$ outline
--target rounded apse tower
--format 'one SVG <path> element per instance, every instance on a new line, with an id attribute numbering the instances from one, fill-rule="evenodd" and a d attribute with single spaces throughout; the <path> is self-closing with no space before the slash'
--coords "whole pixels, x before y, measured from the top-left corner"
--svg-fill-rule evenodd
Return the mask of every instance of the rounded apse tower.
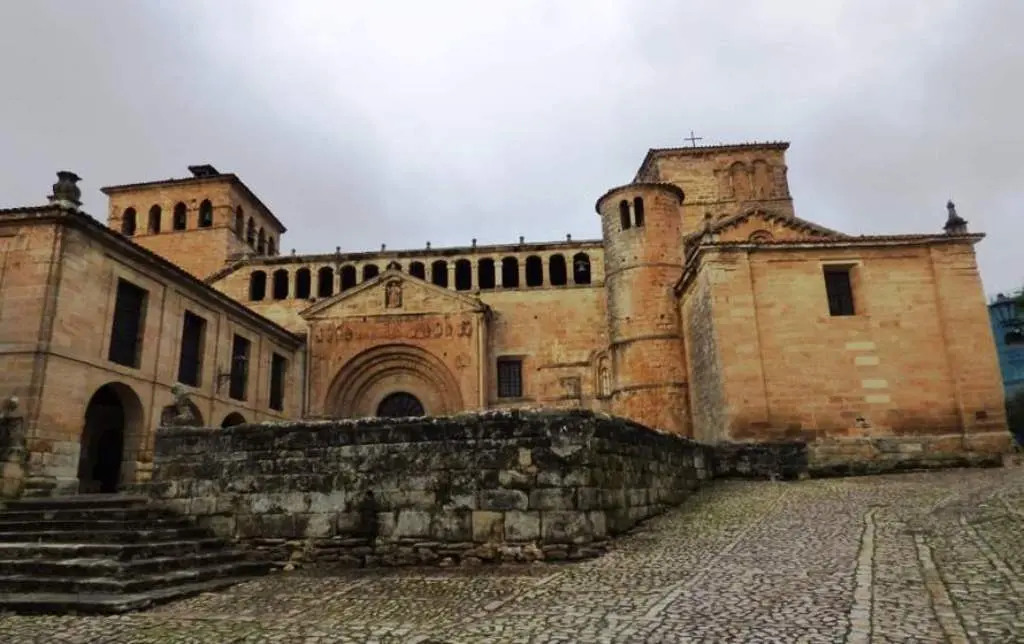
<path id="1" fill-rule="evenodd" d="M 606 291 L 613 379 L 611 412 L 653 428 L 684 435 L 689 434 L 684 346 L 674 287 L 681 274 L 684 258 L 681 211 L 684 193 L 677 185 L 659 183 L 633 183 L 610 190 L 597 200 L 596 209 L 602 220 Z"/>

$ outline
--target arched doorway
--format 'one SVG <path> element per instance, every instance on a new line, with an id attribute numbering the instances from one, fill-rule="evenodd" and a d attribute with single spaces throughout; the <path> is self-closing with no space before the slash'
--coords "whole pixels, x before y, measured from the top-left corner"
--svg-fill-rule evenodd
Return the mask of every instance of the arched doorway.
<path id="1" fill-rule="evenodd" d="M 244 417 L 240 414 L 236 412 L 232 412 L 227 415 L 223 420 L 221 424 L 221 428 L 226 428 L 238 425 L 244 424 L 246 421 Z"/>
<path id="2" fill-rule="evenodd" d="M 399 391 L 388 395 L 377 405 L 377 417 L 400 418 L 425 416 L 425 411 L 423 405 L 417 397 L 407 392 Z"/>
<path id="3" fill-rule="evenodd" d="M 82 433 L 78 472 L 80 493 L 113 493 L 117 491 L 122 479 L 127 444 L 129 440 L 137 441 L 140 437 L 141 404 L 134 392 L 124 384 L 110 383 L 101 387 L 93 394 L 86 408 L 84 428 Z"/>
<path id="4" fill-rule="evenodd" d="M 401 344 L 377 345 L 353 357 L 336 374 L 324 400 L 324 410 L 327 415 L 342 418 L 421 415 L 442 416 L 464 410 L 459 383 L 445 364 L 433 354 L 419 347 Z"/>

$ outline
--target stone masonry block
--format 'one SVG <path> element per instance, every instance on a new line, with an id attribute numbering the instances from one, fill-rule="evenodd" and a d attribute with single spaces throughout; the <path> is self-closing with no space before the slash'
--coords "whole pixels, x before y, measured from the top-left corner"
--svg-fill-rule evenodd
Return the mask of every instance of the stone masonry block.
<path id="1" fill-rule="evenodd" d="M 540 538 L 541 534 L 541 513 L 536 511 L 526 512 L 515 510 L 504 513 L 504 532 L 506 541 L 534 541 Z"/>

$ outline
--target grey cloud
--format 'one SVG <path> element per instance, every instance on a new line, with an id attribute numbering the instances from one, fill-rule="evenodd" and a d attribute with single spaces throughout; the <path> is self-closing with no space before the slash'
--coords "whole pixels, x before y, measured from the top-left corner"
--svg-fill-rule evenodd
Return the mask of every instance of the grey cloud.
<path id="1" fill-rule="evenodd" d="M 118 0 L 101 3 L 46 1 L 0 4 L 0 70 L 5 86 L 0 111 L 0 141 L 4 148 L 0 195 L 7 205 L 41 201 L 55 169 L 70 167 L 86 177 L 90 212 L 105 215 L 99 185 L 182 175 L 189 163 L 206 162 L 240 174 L 290 228 L 281 245 L 304 252 L 395 247 L 499 242 L 599 235 L 593 200 L 608 188 L 629 181 L 648 147 L 678 146 L 691 128 L 708 143 L 778 138 L 791 140 L 790 175 L 799 215 L 850 232 L 928 232 L 942 227 L 945 200 L 952 196 L 973 228 L 991 234 L 978 248 L 985 284 L 990 293 L 1024 282 L 1015 247 L 1024 229 L 1013 208 L 1022 198 L 1021 127 L 1024 44 L 1014 33 L 1024 22 L 1024 5 L 996 0 L 961 3 L 952 0 L 742 3 L 608 0 L 489 3 L 281 3 L 257 1 L 145 3 Z"/>

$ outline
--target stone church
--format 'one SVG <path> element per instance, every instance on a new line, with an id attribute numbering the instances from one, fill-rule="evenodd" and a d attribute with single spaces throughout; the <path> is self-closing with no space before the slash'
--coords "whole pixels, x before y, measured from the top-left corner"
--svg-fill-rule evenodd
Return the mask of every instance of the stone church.
<path id="1" fill-rule="evenodd" d="M 281 252 L 286 226 L 239 177 L 207 165 L 190 166 L 188 177 L 104 187 L 109 203 L 105 225 L 80 210 L 79 177 L 62 171 L 47 205 L 0 210 L 0 394 L 21 420 L 20 436 L 5 437 L 25 454 L 21 468 L 10 465 L 16 448 L 6 448 L 5 489 L 35 494 L 112 490 L 150 476 L 154 430 L 176 415 L 211 428 L 292 418 L 437 415 L 504 407 L 582 408 L 602 411 L 705 442 L 803 440 L 815 459 L 872 459 L 893 452 L 995 455 L 1008 449 L 1002 383 L 974 248 L 984 235 L 970 232 L 952 203 L 936 217 L 936 231 L 910 235 L 848 235 L 797 217 L 787 179 L 786 142 L 650 149 L 631 182 L 608 191 L 595 201 L 598 239 L 460 246 L 295 255 Z"/>

